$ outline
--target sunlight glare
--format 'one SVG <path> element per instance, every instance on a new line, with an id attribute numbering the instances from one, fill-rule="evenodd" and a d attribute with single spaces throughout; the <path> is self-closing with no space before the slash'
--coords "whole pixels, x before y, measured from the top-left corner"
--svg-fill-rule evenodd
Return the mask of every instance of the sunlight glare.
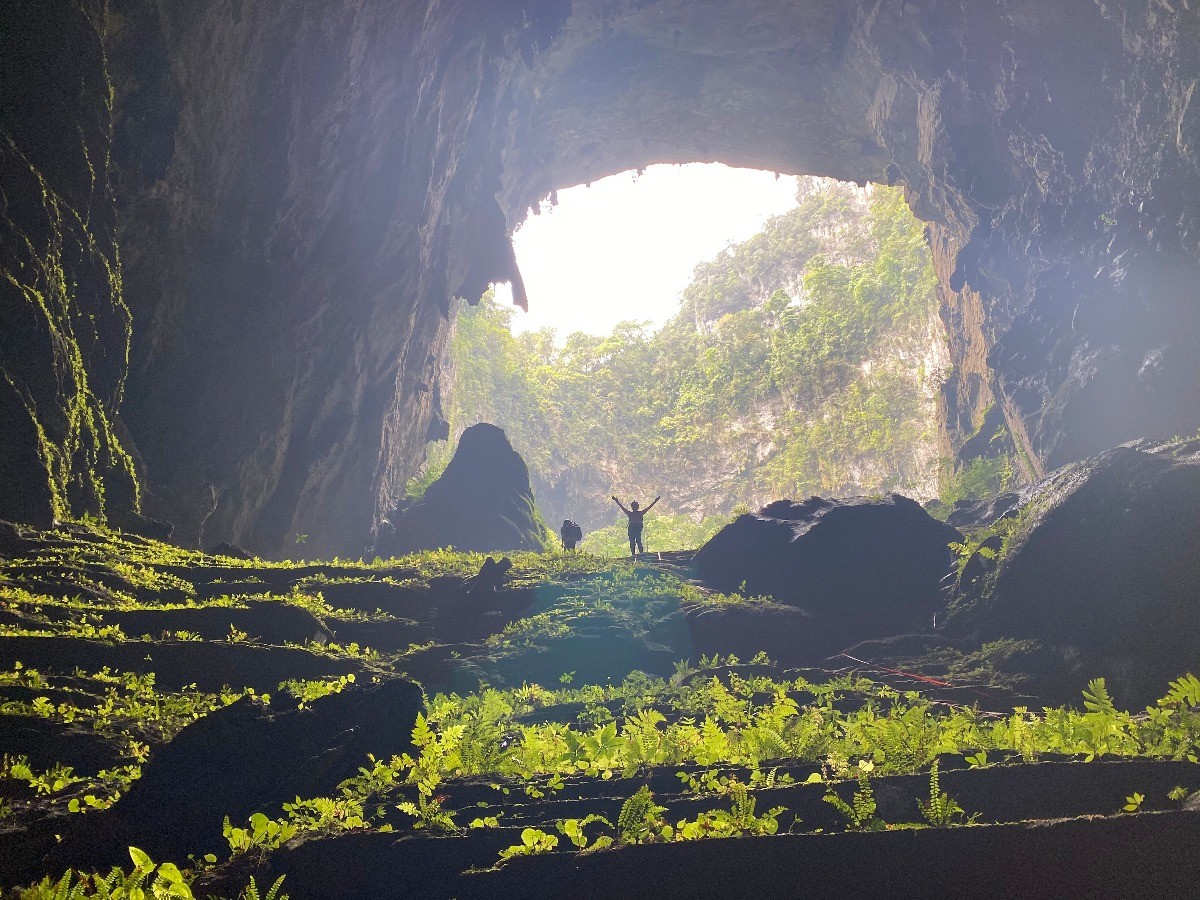
<path id="1" fill-rule="evenodd" d="M 591 184 L 558 191 L 558 206 L 543 205 L 542 215 L 530 216 L 514 235 L 514 247 L 528 293 L 530 312 L 518 312 L 513 324 L 514 332 L 554 328 L 559 344 L 573 331 L 605 336 L 621 321 L 649 321 L 657 328 L 677 311 L 680 296 L 697 264 L 711 258 L 731 243 L 743 241 L 760 231 L 766 220 L 794 208 L 797 178 L 767 172 L 699 164 L 650 166 L 642 175 L 626 171 Z M 503 303 L 512 302 L 509 285 L 498 285 L 496 295 Z"/>

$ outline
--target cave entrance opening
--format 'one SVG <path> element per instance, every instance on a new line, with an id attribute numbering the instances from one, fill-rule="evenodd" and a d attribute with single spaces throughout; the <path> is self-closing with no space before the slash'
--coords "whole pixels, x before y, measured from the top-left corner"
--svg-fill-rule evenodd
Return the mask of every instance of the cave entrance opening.
<path id="1" fill-rule="evenodd" d="M 538 506 L 552 528 L 570 518 L 585 528 L 585 550 L 616 555 L 626 552 L 622 517 L 609 495 L 646 502 L 660 494 L 664 497 L 646 531 L 653 549 L 696 547 L 738 512 L 784 497 L 872 495 L 895 490 L 923 501 L 934 501 L 945 484 L 938 432 L 938 398 L 949 364 L 926 233 L 897 189 L 818 178 L 692 166 L 652 168 L 559 192 L 513 237 L 530 304 L 529 314 L 515 309 L 504 286 L 493 286 L 477 305 L 458 304 L 442 388 L 452 440 L 431 445 L 426 472 L 409 486 L 416 494 L 446 465 L 460 431 L 480 420 L 500 425 L 528 464 Z"/>

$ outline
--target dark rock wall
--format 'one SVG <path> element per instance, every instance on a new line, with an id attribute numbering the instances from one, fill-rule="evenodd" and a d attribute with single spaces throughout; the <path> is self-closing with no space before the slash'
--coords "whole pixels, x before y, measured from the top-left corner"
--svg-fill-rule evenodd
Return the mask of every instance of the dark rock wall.
<path id="1" fill-rule="evenodd" d="M 955 363 L 944 394 L 944 447 L 956 453 L 990 413 L 1006 421 L 1027 477 L 1138 435 L 1191 432 L 1200 422 L 1200 105 L 1200 19 L 1193 0 L 943 2 L 939 0 L 437 0 L 423 4 L 372 0 L 282 4 L 241 0 L 110 0 L 104 45 L 116 94 L 112 172 L 119 217 L 96 245 L 112 260 L 119 240 L 134 334 L 123 414 L 141 456 L 146 510 L 177 523 L 183 542 L 229 540 L 264 554 L 294 553 L 303 534 L 305 554 L 359 553 L 396 499 L 440 421 L 438 374 L 451 296 L 477 297 L 489 280 L 518 279 L 507 234 L 533 204 L 554 189 L 655 162 L 699 160 L 905 184 L 915 212 L 929 222 Z M 4 59 L 33 85 L 52 83 L 70 105 L 26 107 L 11 127 L 38 132 L 76 182 L 88 171 L 73 123 L 105 117 L 104 93 L 91 85 L 105 64 L 93 38 L 68 54 L 46 35 L 7 27 L 28 50 Z M 115 409 L 123 370 L 122 328 L 103 326 L 94 342 L 95 396 Z M 5 384 L 0 414 L 23 448 L 4 451 L 5 470 L 37 476 L 28 414 Z M 4 357 L 53 372 L 45 325 L 34 321 L 23 344 L 5 322 Z M 105 3 L 52 0 L 64 21 L 103 17 Z M 12 495 L 14 518 L 44 501 Z M 51 384 L 45 393 L 62 409 L 73 391 Z M 81 305 L 118 307 L 101 288 Z M 8 3 L 3 14 L 15 23 L 30 5 Z M 28 230 L 10 209 L 4 226 Z M 36 51 L 52 45 L 55 69 Z"/>
<path id="2" fill-rule="evenodd" d="M 49 526 L 52 522 L 87 515 L 109 518 L 126 527 L 137 526 L 138 494 L 131 461 L 114 415 L 124 390 L 131 316 L 122 296 L 121 263 L 115 239 L 115 210 L 106 172 L 111 143 L 110 96 L 102 40 L 107 21 L 101 0 L 46 0 L 40 3 L 0 3 L 0 518 Z"/>
<path id="3" fill-rule="evenodd" d="M 298 552 L 297 541 L 309 535 L 303 553 L 359 554 L 378 514 L 391 507 L 422 447 L 432 413 L 449 297 L 460 291 L 471 252 L 451 245 L 479 217 L 481 162 L 494 82 L 480 76 L 494 28 L 460 4 L 427 11 L 419 4 L 129 3 L 119 4 L 126 17 L 118 75 L 139 107 L 146 93 L 173 102 L 173 141 L 156 144 L 151 160 L 136 140 L 118 160 L 128 212 L 122 221 L 129 297 L 137 322 L 126 414 L 148 468 L 147 503 L 177 523 L 183 541 L 233 540 L 259 553 Z"/>

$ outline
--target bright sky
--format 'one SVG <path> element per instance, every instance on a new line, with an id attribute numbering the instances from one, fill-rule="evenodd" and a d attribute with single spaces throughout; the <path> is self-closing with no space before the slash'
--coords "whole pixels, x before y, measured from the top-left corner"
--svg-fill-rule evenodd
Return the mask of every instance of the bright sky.
<path id="1" fill-rule="evenodd" d="M 766 219 L 795 207 L 796 178 L 714 164 L 691 164 L 683 166 L 653 165 L 639 177 L 629 172 L 558 192 L 558 206 L 531 217 L 515 232 L 514 247 L 529 296 L 529 314 L 518 311 L 513 326 L 517 332 L 553 327 L 560 342 L 574 330 L 605 336 L 620 321 L 635 320 L 661 325 L 677 311 L 680 293 L 688 284 L 695 265 L 718 254 L 727 244 L 743 241 L 760 231 Z M 503 284 L 496 291 L 498 299 L 511 303 L 511 290 Z"/>

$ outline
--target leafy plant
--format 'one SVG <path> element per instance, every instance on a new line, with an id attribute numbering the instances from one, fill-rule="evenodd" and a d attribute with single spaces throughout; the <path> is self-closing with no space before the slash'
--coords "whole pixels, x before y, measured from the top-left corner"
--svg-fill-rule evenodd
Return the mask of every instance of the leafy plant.
<path id="1" fill-rule="evenodd" d="M 536 855 L 553 851 L 559 843 L 558 837 L 536 828 L 528 827 L 521 832 L 521 843 L 502 849 L 499 854 L 500 861 L 504 861 L 517 856 Z"/>
<path id="2" fill-rule="evenodd" d="M 273 820 L 259 811 L 250 817 L 247 828 L 236 827 L 232 825 L 228 816 L 224 817 L 222 833 L 229 845 L 231 852 L 235 855 L 254 850 L 264 850 L 277 849 L 297 834 L 300 830 L 290 822 Z"/>
<path id="3" fill-rule="evenodd" d="M 590 814 L 580 819 L 574 818 L 559 821 L 556 826 L 559 832 L 565 836 L 578 850 L 590 849 L 595 850 L 602 849 L 612 844 L 613 840 L 610 835 L 599 835 L 589 844 L 589 839 L 585 830 L 587 826 L 597 822 L 611 830 L 613 825 L 606 817 L 596 814 Z"/>
<path id="4" fill-rule="evenodd" d="M 419 793 L 416 802 L 404 801 L 397 805 L 398 810 L 410 816 L 414 819 L 413 827 L 417 829 L 425 829 L 447 833 L 458 831 L 452 813 L 442 808 L 442 796 L 428 796 L 423 793 Z"/>
<path id="5" fill-rule="evenodd" d="M 289 694 L 297 699 L 299 708 L 304 709 L 315 700 L 338 693 L 354 683 L 356 678 L 354 672 L 325 679 L 306 680 L 296 679 L 284 681 L 279 684 L 279 690 Z"/>
<path id="6" fill-rule="evenodd" d="M 619 844 L 635 844 L 670 838 L 673 830 L 661 817 L 665 809 L 654 802 L 653 795 L 648 786 L 644 786 L 623 803 L 617 822 L 617 836 Z"/>
<path id="7" fill-rule="evenodd" d="M 785 807 L 774 807 L 760 815 L 756 815 L 756 799 L 749 791 L 746 785 L 732 778 L 725 786 L 725 792 L 730 801 L 730 810 L 714 810 L 702 813 L 693 821 L 683 820 L 677 823 L 674 832 L 675 840 L 694 840 L 708 838 L 750 835 L 771 835 L 778 831 L 780 815 L 785 812 Z"/>
<path id="8" fill-rule="evenodd" d="M 116 866 L 106 876 L 85 874 L 69 870 L 56 881 L 46 878 L 37 884 L 19 891 L 19 900 L 82 900 L 87 897 L 102 900 L 144 900 L 149 897 L 158 900 L 194 900 L 194 895 L 182 872 L 172 863 L 155 864 L 147 854 L 135 847 L 129 847 L 128 851 L 134 867 L 128 872 Z"/>
<path id="9" fill-rule="evenodd" d="M 929 799 L 917 801 L 923 816 L 931 827 L 941 828 L 973 822 L 977 814 L 967 819 L 965 812 L 951 796 L 940 789 L 939 765 L 936 759 L 931 766 L 930 775 Z"/>
<path id="10" fill-rule="evenodd" d="M 284 881 L 286 876 L 280 875 L 267 891 L 265 894 L 260 894 L 255 880 L 253 876 L 250 877 L 248 885 L 243 892 L 239 900 L 288 900 L 288 895 L 280 893 Z"/>
<path id="11" fill-rule="evenodd" d="M 851 803 L 847 803 L 830 787 L 823 798 L 825 802 L 829 803 L 845 817 L 850 828 L 854 830 L 873 831 L 882 830 L 886 827 L 882 820 L 876 817 L 877 806 L 869 780 L 869 774 L 875 767 L 869 760 L 859 760 L 856 777 L 857 787 L 853 794 Z"/>

